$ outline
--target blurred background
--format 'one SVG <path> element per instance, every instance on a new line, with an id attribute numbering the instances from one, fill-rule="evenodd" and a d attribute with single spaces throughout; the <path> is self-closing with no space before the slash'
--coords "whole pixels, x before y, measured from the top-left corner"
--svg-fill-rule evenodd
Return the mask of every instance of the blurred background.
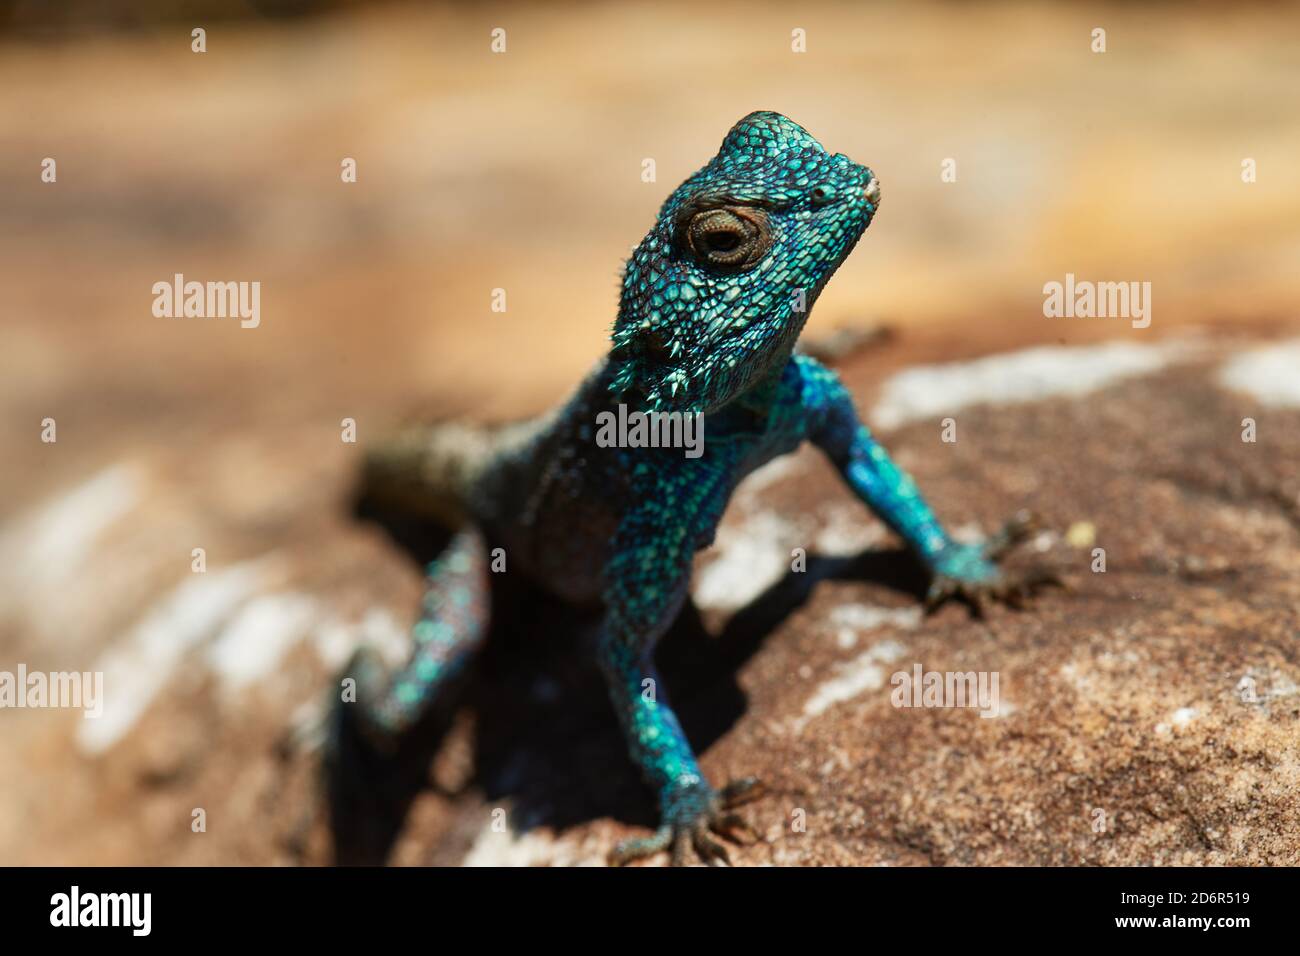
<path id="1" fill-rule="evenodd" d="M 605 348 L 622 259 L 645 232 L 668 191 L 712 156 L 730 124 L 755 108 L 782 111 L 880 176 L 883 211 L 820 301 L 809 334 L 886 326 L 895 334 L 875 373 L 1046 344 L 1080 345 L 1118 337 L 1145 345 L 1194 330 L 1220 348 L 1296 334 L 1300 247 L 1300 13 L 1294 5 L 1023 3 L 635 3 L 494 4 L 41 2 L 2 0 L 0 17 L 0 668 L 104 669 L 118 701 L 95 726 L 62 712 L 0 712 L 0 863 L 278 862 L 291 858 L 256 820 L 288 816 L 273 743 L 359 639 L 399 646 L 419 591 L 419 568 L 347 509 L 360 446 L 339 442 L 340 420 L 355 418 L 361 445 L 406 415 L 506 417 L 538 410 L 562 398 Z M 1044 319 L 1042 285 L 1070 273 L 1096 279 L 1151 282 L 1153 325 Z M 178 273 L 195 280 L 261 281 L 261 324 L 154 318 L 152 285 Z M 191 840 L 190 808 L 203 805 L 242 825 Z M 399 858 L 425 863 L 444 831 Z M 207 575 L 191 574 L 192 548 L 205 548 Z M 57 444 L 39 441 L 44 418 L 57 420 Z M 508 312 L 491 311 L 494 288 L 508 291 Z M 57 160 L 57 183 L 41 181 L 44 158 Z M 343 159 L 356 159 L 356 183 L 340 180 Z M 206 30 L 206 53 L 191 51 L 193 28 Z M 1256 161 L 1257 182 L 1242 183 L 1245 158 Z M 807 52 L 792 52 L 793 30 L 805 30 Z M 642 182 L 644 159 L 655 160 L 658 181 Z M 505 53 L 492 52 L 493 29 L 505 29 Z M 1091 51 L 1097 27 L 1106 30 L 1106 53 Z M 875 374 L 857 392 L 869 409 Z"/>

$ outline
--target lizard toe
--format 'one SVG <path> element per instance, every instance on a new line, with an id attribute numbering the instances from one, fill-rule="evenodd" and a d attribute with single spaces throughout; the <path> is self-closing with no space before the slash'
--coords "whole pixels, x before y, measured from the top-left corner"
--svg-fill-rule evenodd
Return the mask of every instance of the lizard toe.
<path id="1" fill-rule="evenodd" d="M 722 788 L 718 795 L 721 807 L 729 810 L 757 800 L 764 795 L 765 787 L 759 778 L 751 776 L 738 779 L 730 782 Z"/>
<path id="2" fill-rule="evenodd" d="M 735 842 L 741 842 L 736 835 L 740 834 L 746 844 L 751 845 L 761 841 L 761 836 L 747 820 L 739 814 L 733 813 L 728 813 L 720 816 L 716 816 L 710 820 L 710 830 Z"/>
<path id="3" fill-rule="evenodd" d="M 622 866 L 634 861 L 654 855 L 672 846 L 676 856 L 676 836 L 672 827 L 662 826 L 652 836 L 630 839 L 620 842 L 609 852 L 607 860 L 610 866 Z"/>
<path id="4" fill-rule="evenodd" d="M 679 809 L 653 835 L 621 841 L 608 855 L 609 865 L 620 866 L 668 851 L 671 866 L 688 866 L 691 849 L 705 865 L 719 866 L 732 864 L 728 850 L 714 835 L 740 846 L 752 845 L 763 840 L 758 832 L 739 814 L 730 812 L 732 808 L 757 799 L 763 795 L 764 787 L 756 777 L 737 779 L 716 793 L 704 793 L 699 801 L 684 812 Z"/>
<path id="5" fill-rule="evenodd" d="M 707 865 L 730 865 L 730 858 L 725 846 L 710 837 L 708 831 L 708 826 L 704 824 L 698 824 L 690 830 L 692 845 L 699 856 Z"/>

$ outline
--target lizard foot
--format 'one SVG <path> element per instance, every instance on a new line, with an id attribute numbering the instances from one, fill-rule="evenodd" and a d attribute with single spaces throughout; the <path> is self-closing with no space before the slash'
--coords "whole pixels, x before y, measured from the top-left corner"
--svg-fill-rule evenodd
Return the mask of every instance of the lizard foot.
<path id="1" fill-rule="evenodd" d="M 686 866 L 689 846 L 708 865 L 731 865 L 725 844 L 714 839 L 714 834 L 741 845 L 752 845 L 762 838 L 742 816 L 732 811 L 739 806 L 763 796 L 763 786 L 757 778 L 749 777 L 732 782 L 716 793 L 701 778 L 694 778 L 684 785 L 673 788 L 665 799 L 664 822 L 652 836 L 623 841 L 611 851 L 608 858 L 611 865 L 618 866 L 668 850 L 672 866 Z"/>
<path id="2" fill-rule="evenodd" d="M 1036 516 L 1027 511 L 1021 511 L 1008 520 L 1000 530 L 978 545 L 955 545 L 937 561 L 925 603 L 928 614 L 950 600 L 957 599 L 966 602 L 977 616 L 982 615 L 985 600 L 1000 601 L 1016 609 L 1022 608 L 1030 597 L 1043 588 L 1053 586 L 1065 589 L 1067 585 L 1055 572 L 1042 567 L 1020 572 L 1007 572 L 997 566 L 997 559 L 1038 530 L 1040 523 Z"/>

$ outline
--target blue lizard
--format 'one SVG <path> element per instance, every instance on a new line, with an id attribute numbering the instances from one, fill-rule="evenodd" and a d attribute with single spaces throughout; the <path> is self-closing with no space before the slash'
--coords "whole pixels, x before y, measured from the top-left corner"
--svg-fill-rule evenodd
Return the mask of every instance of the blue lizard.
<path id="1" fill-rule="evenodd" d="M 668 850 L 674 863 L 684 862 L 689 845 L 707 862 L 726 861 L 726 849 L 710 835 L 754 834 L 732 808 L 760 792 L 756 780 L 742 780 L 716 791 L 705 779 L 658 679 L 652 653 L 688 597 L 693 553 L 709 545 L 733 490 L 746 474 L 810 440 L 827 454 L 854 492 L 910 546 L 934 575 L 928 602 L 989 597 L 1017 601 L 1034 582 L 1005 575 L 994 562 L 995 553 L 1024 528 L 1013 528 L 981 545 L 957 543 L 948 535 L 916 488 L 859 420 L 850 394 L 832 371 L 793 349 L 818 294 L 858 241 L 880 206 L 880 188 L 872 170 L 827 150 L 802 127 L 775 112 L 754 112 L 731 128 L 714 158 L 673 192 L 626 265 L 611 350 L 558 413 L 491 433 L 447 425 L 374 452 L 367 476 L 374 487 L 405 488 L 460 529 L 429 570 L 429 588 L 409 661 L 391 676 L 364 650 L 348 668 L 359 687 L 356 704 L 344 704 L 377 745 L 397 739 L 414 723 L 485 638 L 493 548 L 509 558 L 509 568 L 575 605 L 591 608 L 599 623 L 598 657 L 632 757 L 658 795 L 662 824 L 652 836 L 623 843 L 610 854 L 616 864 Z M 606 447 L 596 441 L 598 416 L 622 406 L 640 412 L 703 416 L 703 453 L 693 458 L 672 447 Z"/>

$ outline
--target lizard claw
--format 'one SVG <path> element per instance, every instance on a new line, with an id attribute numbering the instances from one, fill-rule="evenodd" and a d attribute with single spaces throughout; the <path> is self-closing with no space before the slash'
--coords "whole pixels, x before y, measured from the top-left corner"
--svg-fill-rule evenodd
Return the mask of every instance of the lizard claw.
<path id="1" fill-rule="evenodd" d="M 684 802 L 681 795 L 677 795 L 679 809 L 668 814 L 669 821 L 660 826 L 652 836 L 621 841 L 609 854 L 607 862 L 616 867 L 668 850 L 671 866 L 683 866 L 688 864 L 688 848 L 692 849 L 701 861 L 711 866 L 731 865 L 726 845 L 713 838 L 713 834 L 738 845 L 751 845 L 761 841 L 761 835 L 741 816 L 728 810 L 759 798 L 763 792 L 762 784 L 753 777 L 734 781 L 716 793 L 708 792 L 702 807 L 692 806 L 701 794 L 698 784 L 691 787 Z"/>

